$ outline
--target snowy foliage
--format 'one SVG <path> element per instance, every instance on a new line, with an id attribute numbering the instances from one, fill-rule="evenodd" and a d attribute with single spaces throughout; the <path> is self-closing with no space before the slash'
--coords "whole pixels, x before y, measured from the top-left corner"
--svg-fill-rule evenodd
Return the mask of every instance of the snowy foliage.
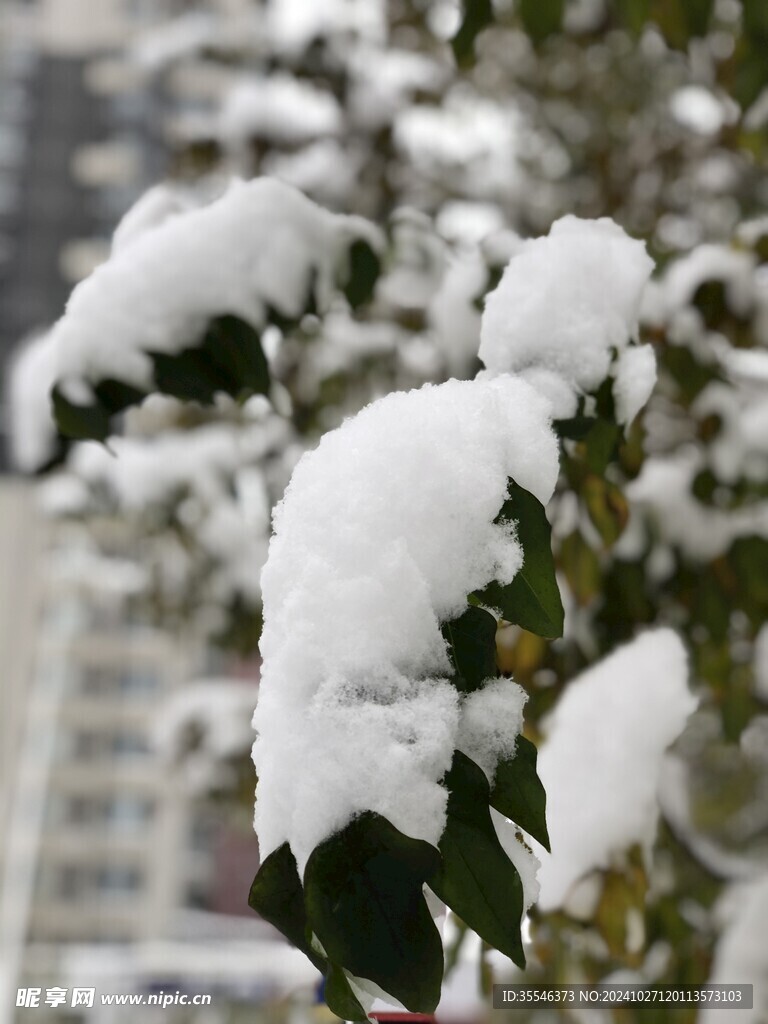
<path id="1" fill-rule="evenodd" d="M 312 296 L 320 309 L 329 304 L 349 246 L 358 237 L 377 244 L 374 228 L 358 218 L 335 216 L 315 206 L 299 193 L 273 180 L 234 183 L 220 199 L 200 209 L 167 218 L 157 227 L 145 232 L 126 246 L 119 246 L 112 257 L 74 290 L 65 314 L 51 333 L 57 380 L 71 401 L 81 403 L 90 397 L 90 385 L 108 377 L 142 388 L 153 387 L 152 353 L 175 354 L 198 342 L 211 318 L 224 314 L 236 315 L 257 327 L 265 327 L 272 308 L 286 318 L 300 317 Z"/>
<path id="2" fill-rule="evenodd" d="M 652 350 L 648 349 L 630 353 L 626 346 L 637 336 L 640 299 L 654 265 L 641 242 L 631 239 L 609 218 L 591 222 L 568 216 L 555 223 L 547 237 L 522 243 L 507 267 L 498 287 L 488 296 L 483 316 L 479 357 L 491 373 L 516 372 L 525 378 L 530 371 L 538 386 L 553 400 L 555 417 L 566 418 L 576 413 L 578 398 L 596 390 L 609 375 L 615 353 L 622 353 L 615 366 L 618 406 L 624 422 L 631 418 L 647 400 L 655 379 Z M 543 370 L 552 375 L 545 384 L 540 374 Z"/>
<path id="3" fill-rule="evenodd" d="M 276 512 L 268 562 L 262 578 L 265 624 L 261 645 L 264 664 L 255 725 L 258 735 L 253 753 L 260 782 L 255 821 L 265 854 L 288 839 L 301 868 L 314 847 L 362 810 L 377 810 L 406 834 L 436 843 L 444 825 L 446 792 L 438 783 L 450 764 L 460 720 L 456 691 L 447 683 L 448 662 L 439 624 L 464 610 L 467 594 L 495 579 L 509 582 L 520 568 L 523 553 L 512 532 L 493 522 L 504 502 L 509 476 L 544 502 L 550 497 L 557 474 L 557 450 L 548 422 L 546 403 L 528 385 L 505 376 L 489 383 L 457 382 L 384 398 L 324 437 L 316 451 L 303 457 Z M 508 690 L 512 708 L 521 706 L 518 690 Z"/>

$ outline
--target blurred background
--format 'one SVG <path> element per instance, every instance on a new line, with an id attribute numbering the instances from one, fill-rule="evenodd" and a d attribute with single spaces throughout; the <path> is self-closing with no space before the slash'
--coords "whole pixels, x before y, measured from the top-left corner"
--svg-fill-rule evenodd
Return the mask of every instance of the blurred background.
<path id="1" fill-rule="evenodd" d="M 390 390 L 476 374 L 481 303 L 521 238 L 541 234 L 561 215 L 609 216 L 647 243 L 659 269 L 642 315 L 642 336 L 656 347 L 660 379 L 655 397 L 628 433 L 617 472 L 601 484 L 573 478 L 552 509 L 557 562 L 568 613 L 566 636 L 552 645 L 511 625 L 498 632 L 499 664 L 529 689 L 528 730 L 533 739 L 570 678 L 647 624 L 670 624 L 686 639 L 700 707 L 667 763 L 657 843 L 650 863 L 631 851 L 598 879 L 594 897 L 534 918 L 534 980 L 766 981 L 766 955 L 733 977 L 746 949 L 768 943 L 768 647 L 768 352 L 768 8 L 759 0 L 505 0 L 461 6 L 452 0 L 5 0 L 0 13 L 0 341 L 3 447 L 0 487 L 0 826 L 0 1024 L 46 1013 L 65 1021 L 166 1020 L 204 1023 L 331 1020 L 317 1000 L 315 971 L 247 907 L 247 892 L 259 861 L 252 821 L 251 713 L 258 689 L 259 571 L 265 557 L 270 515 L 301 452 L 364 403 Z M 357 318 L 345 307 L 264 339 L 276 385 L 273 403 L 220 401 L 209 409 L 155 396 L 130 413 L 110 452 L 90 443 L 59 448 L 34 396 L 47 376 L 43 341 L 77 283 L 138 231 L 211 201 L 232 177 L 279 177 L 333 210 L 362 214 L 387 228 L 387 256 L 371 311 Z M 440 1020 L 485 1020 L 488 982 L 512 978 L 508 965 L 476 948 L 457 925 L 451 941 L 454 980 Z M 210 1007 L 16 1006 L 18 989 L 96 987 L 98 993 L 209 993 Z M 640 940 L 627 922 L 634 907 L 645 922 Z M 546 1017 L 558 1013 L 515 1011 L 514 1020 Z M 674 1020 L 694 1020 L 696 1011 L 673 1010 Z"/>

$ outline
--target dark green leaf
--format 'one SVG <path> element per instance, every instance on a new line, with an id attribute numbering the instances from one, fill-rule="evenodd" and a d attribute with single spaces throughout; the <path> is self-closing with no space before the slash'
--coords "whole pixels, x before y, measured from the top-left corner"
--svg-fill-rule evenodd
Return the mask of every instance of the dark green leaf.
<path id="1" fill-rule="evenodd" d="M 748 109 L 759 97 L 763 89 L 768 83 L 768 62 L 765 58 L 764 43 L 756 37 L 753 42 L 744 37 L 737 51 L 738 56 L 735 79 L 732 90 L 733 95 L 744 111 Z"/>
<path id="2" fill-rule="evenodd" d="M 714 6 L 714 0 L 681 0 L 689 36 L 704 36 L 708 29 Z M 750 0 L 746 0 L 748 5 Z"/>
<path id="3" fill-rule="evenodd" d="M 507 499 L 497 519 L 499 523 L 517 523 L 517 536 L 523 550 L 524 558 L 523 565 L 511 583 L 503 585 L 495 581 L 476 595 L 483 604 L 499 610 L 504 619 L 545 637 L 558 637 L 562 635 L 563 623 L 563 608 L 556 580 L 551 547 L 551 531 L 543 506 L 536 497 L 510 480 Z"/>
<path id="4" fill-rule="evenodd" d="M 199 346 L 173 354 L 158 352 L 147 352 L 153 362 L 155 384 L 161 393 L 177 398 L 182 401 L 196 401 L 205 405 L 212 404 L 216 391 L 226 391 L 229 380 L 219 373 L 207 355 Z"/>
<path id="5" fill-rule="evenodd" d="M 77 405 L 69 401 L 57 386 L 54 386 L 51 396 L 55 421 L 61 433 L 70 439 L 105 441 L 110 432 L 110 418 L 108 412 L 97 399 L 91 405 L 85 406 Z"/>
<path id="6" fill-rule="evenodd" d="M 474 606 L 468 608 L 460 617 L 444 624 L 442 628 L 443 635 L 450 647 L 450 654 L 457 674 L 453 682 L 461 693 L 469 693 L 479 689 L 486 680 L 497 675 L 496 658 L 496 635 L 497 623 L 495 618 L 485 610 Z"/>
<path id="7" fill-rule="evenodd" d="M 744 30 L 747 35 L 757 39 L 768 40 L 768 7 L 764 0 L 742 0 L 742 14 Z"/>
<path id="8" fill-rule="evenodd" d="M 437 850 L 428 843 L 402 835 L 385 817 L 367 811 L 352 821 L 344 830 L 320 844 L 309 857 L 304 877 L 305 899 L 309 923 L 330 958 L 356 976 L 373 981 L 414 1012 L 432 1013 L 439 1001 L 443 969 L 442 943 L 423 896 L 423 886 L 437 871 L 440 859 Z"/>
<path id="9" fill-rule="evenodd" d="M 585 463 L 594 474 L 602 475 L 610 462 L 615 456 L 621 432 L 620 426 L 609 420 L 599 417 L 584 438 Z"/>
<path id="10" fill-rule="evenodd" d="M 201 343 L 174 354 L 148 352 L 153 361 L 155 382 L 159 391 L 185 401 L 196 401 L 206 405 L 212 403 L 216 392 L 222 392 L 236 397 L 244 393 L 267 393 L 269 386 L 269 372 L 258 332 L 239 317 L 227 315 L 212 320 Z"/>
<path id="11" fill-rule="evenodd" d="M 366 302 L 372 297 L 377 279 L 381 271 L 381 262 L 378 255 L 365 240 L 357 240 L 351 246 L 349 252 L 349 276 L 344 288 L 344 293 L 348 301 L 353 308 L 357 308 Z"/>
<path id="12" fill-rule="evenodd" d="M 304 897 L 295 859 L 287 842 L 265 858 L 252 884 L 248 901 L 251 908 L 280 931 L 291 943 L 303 952 L 320 972 L 325 974 L 325 998 L 329 1008 L 343 1020 L 364 1021 L 367 1015 L 355 996 L 343 971 L 338 965 L 331 963 L 311 946 L 309 928 L 304 902 Z"/>
<path id="13" fill-rule="evenodd" d="M 490 796 L 491 805 L 522 828 L 549 851 L 550 845 L 546 822 L 546 793 L 537 773 L 537 751 L 535 745 L 522 736 L 518 736 L 515 756 L 499 762 Z"/>
<path id="14" fill-rule="evenodd" d="M 565 0 L 519 0 L 519 8 L 521 20 L 526 31 L 534 43 L 543 42 L 548 36 L 557 32 L 561 28 L 565 4 Z"/>
<path id="15" fill-rule="evenodd" d="M 462 66 L 474 63 L 474 52 L 475 40 L 482 30 L 493 22 L 493 10 L 491 0 L 464 0 L 464 15 L 460 26 L 451 43 L 457 63 Z"/>
<path id="16" fill-rule="evenodd" d="M 650 18 L 651 10 L 651 0 L 614 0 L 614 5 L 620 19 L 633 35 L 639 37 Z"/>
<path id="17" fill-rule="evenodd" d="M 440 871 L 429 884 L 433 890 L 468 926 L 521 967 L 525 967 L 525 957 L 520 934 L 520 927 L 523 911 L 523 891 L 520 876 L 507 856 L 496 834 L 489 808 L 489 786 L 484 773 L 473 761 L 456 750 L 451 768 L 445 780 L 449 793 L 446 827 L 439 844 L 442 860 Z"/>
<path id="18" fill-rule="evenodd" d="M 113 379 L 104 379 L 94 389 L 101 405 L 111 414 L 119 413 L 131 406 L 139 405 L 147 396 L 147 392 L 136 388 L 121 381 Z"/>
<path id="19" fill-rule="evenodd" d="M 262 347 L 259 333 L 248 322 L 228 314 L 212 321 L 206 334 L 202 347 L 227 383 L 227 392 L 234 396 L 244 392 L 251 394 L 268 394 L 270 382 L 268 365 Z"/>
<path id="20" fill-rule="evenodd" d="M 250 907 L 282 933 L 292 944 L 305 953 L 312 963 L 323 973 L 326 969 L 326 960 L 310 945 L 310 936 L 304 902 L 304 897 L 295 859 L 287 841 L 270 854 L 261 865 L 251 886 L 248 902 Z"/>
<path id="21" fill-rule="evenodd" d="M 329 1009 L 344 1021 L 367 1021 L 368 1017 L 364 1009 L 355 996 L 348 980 L 341 967 L 335 964 L 331 963 L 325 976 L 324 997 Z"/>
<path id="22" fill-rule="evenodd" d="M 573 417 L 553 421 L 553 426 L 559 437 L 579 441 L 584 439 L 596 422 L 596 418 L 590 416 L 578 415 Z"/>

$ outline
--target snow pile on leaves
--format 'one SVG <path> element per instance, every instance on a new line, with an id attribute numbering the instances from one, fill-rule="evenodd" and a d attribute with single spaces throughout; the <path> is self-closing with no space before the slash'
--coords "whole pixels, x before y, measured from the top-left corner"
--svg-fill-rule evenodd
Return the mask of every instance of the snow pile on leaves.
<path id="1" fill-rule="evenodd" d="M 638 843 L 648 852 L 654 839 L 658 815 L 657 791 L 664 753 L 681 732 L 697 703 L 689 691 L 687 657 L 682 643 L 673 631 L 665 628 L 646 632 L 570 682 L 546 725 L 546 739 L 539 751 L 538 772 L 547 793 L 547 815 L 552 854 L 536 846 L 541 863 L 539 907 L 545 911 L 562 906 L 574 884 L 594 869 L 610 868 L 613 858 Z"/>
<path id="2" fill-rule="evenodd" d="M 482 323 L 479 356 L 490 373 L 515 372 L 528 379 L 553 401 L 554 416 L 563 418 L 576 414 L 578 397 L 596 390 L 609 375 L 613 376 L 618 421 L 629 422 L 647 400 L 656 378 L 654 354 L 650 346 L 628 347 L 631 340 L 636 337 L 641 296 L 654 266 L 643 243 L 631 238 L 610 219 L 584 220 L 568 215 L 554 223 L 548 236 L 523 242 L 512 257 L 497 288 L 487 298 Z"/>
<path id="3" fill-rule="evenodd" d="M 460 734 L 475 758 L 473 739 L 480 732 L 485 753 L 494 742 L 481 727 L 484 710 L 498 716 L 502 696 L 494 690 L 485 708 L 476 707 L 462 729 L 457 690 L 448 682 L 450 668 L 439 624 L 464 612 L 468 594 L 494 580 L 510 582 L 521 566 L 522 550 L 510 528 L 494 522 L 505 500 L 509 476 L 544 503 L 551 497 L 558 470 L 557 446 L 549 425 L 547 402 L 526 383 L 505 376 L 486 382 L 452 382 L 383 398 L 323 438 L 317 449 L 302 458 L 274 518 L 275 530 L 262 580 L 265 623 L 261 646 L 264 662 L 255 725 L 254 759 L 259 780 L 255 822 L 264 857 L 288 839 L 301 871 L 317 843 L 344 827 L 356 813 L 372 809 L 406 834 L 436 844 L 444 828 L 447 791 L 438 783 L 448 769 Z M 506 683 L 512 721 L 519 722 L 520 694 L 515 684 Z"/>
<path id="4" fill-rule="evenodd" d="M 319 207 L 291 187 L 265 177 L 248 182 L 234 182 L 222 197 L 202 208 L 176 214 L 122 246 L 72 293 L 65 314 L 52 330 L 57 379 L 70 401 L 82 403 L 90 397 L 88 384 L 114 378 L 137 387 L 151 389 L 154 380 L 151 353 L 175 354 L 198 342 L 211 319 L 223 314 L 236 315 L 256 327 L 265 326 L 271 308 L 288 318 L 301 316 L 312 292 L 319 308 L 327 306 L 346 249 L 357 237 L 377 245 L 376 231 L 361 218 L 333 214 Z"/>

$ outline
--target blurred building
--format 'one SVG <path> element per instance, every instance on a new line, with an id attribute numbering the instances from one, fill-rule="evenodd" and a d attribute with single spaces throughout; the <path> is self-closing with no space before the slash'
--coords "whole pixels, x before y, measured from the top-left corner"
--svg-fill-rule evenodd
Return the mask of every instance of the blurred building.
<path id="1" fill-rule="evenodd" d="M 0 670 L 3 676 L 0 878 L 0 1021 L 9 1024 L 33 1010 L 14 1008 L 18 988 L 83 985 L 105 992 L 152 992 L 162 988 L 214 992 L 220 1005 L 239 1001 L 249 1006 L 299 982 L 310 988 L 314 971 L 296 952 L 275 941 L 276 933 L 247 910 L 247 890 L 257 866 L 255 838 L 245 813 L 245 831 L 191 792 L 156 741 L 157 720 L 168 700 L 211 666 L 209 652 L 190 635 L 150 626 L 140 606 L 128 601 L 144 583 L 139 562 L 123 549 L 119 524 L 105 524 L 98 554 L 81 524 L 50 523 L 40 515 L 35 486 L 5 477 L 0 482 Z"/>
<path id="2" fill-rule="evenodd" d="M 39 513 L 34 485 L 0 474 L 0 672 L 3 680 L 0 730 L 0 1024 L 7 1024 L 36 1011 L 14 1008 L 17 987 L 104 983 L 116 990 L 151 990 L 164 982 L 192 986 L 205 963 L 211 964 L 210 984 L 251 1001 L 264 989 L 253 956 L 254 939 L 275 946 L 273 930 L 250 917 L 233 926 L 232 914 L 248 912 L 244 894 L 255 869 L 255 837 L 232 828 L 198 807 L 152 745 L 152 728 L 159 709 L 168 697 L 207 669 L 210 654 L 190 636 L 150 625 L 147 617 L 127 612 L 126 597 L 141 583 L 138 553 L 125 551 L 117 528 L 112 559 L 95 556 L 83 528 L 51 524 Z M 72 287 L 104 257 L 115 223 L 145 187 L 162 176 L 166 165 L 160 123 L 174 96 L 137 76 L 120 54 L 134 34 L 190 7 L 178 0 L 16 0 L 0 8 L 0 376 L 10 350 L 28 333 L 46 329 L 61 313 Z M 295 961 L 271 953 L 262 960 L 277 978 L 296 973 Z M 241 10 L 243 0 L 217 0 L 206 7 Z"/>

